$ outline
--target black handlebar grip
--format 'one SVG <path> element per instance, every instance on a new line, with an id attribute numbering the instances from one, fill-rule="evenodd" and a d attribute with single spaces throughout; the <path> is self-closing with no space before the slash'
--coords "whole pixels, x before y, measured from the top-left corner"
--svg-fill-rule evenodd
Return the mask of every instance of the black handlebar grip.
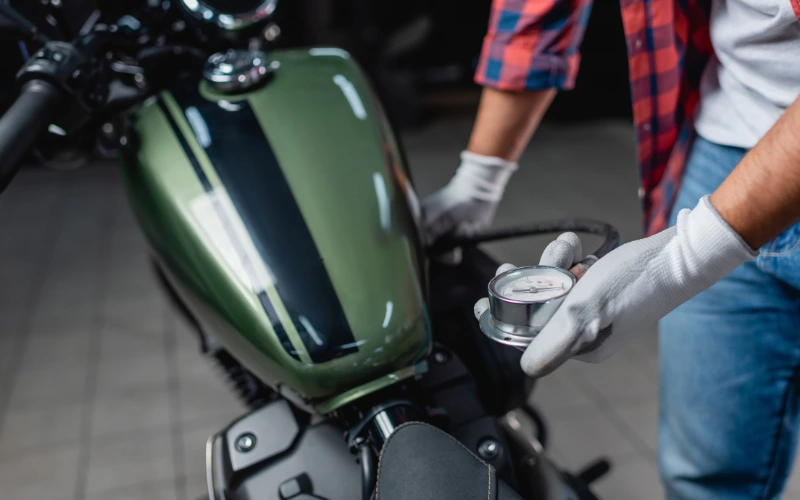
<path id="1" fill-rule="evenodd" d="M 23 87 L 22 92 L 18 98 L 0 119 L 0 192 L 3 192 L 19 170 L 21 158 L 29 149 L 43 130 L 49 126 L 62 98 L 62 93 L 54 86 L 42 80 L 32 80 Z"/>

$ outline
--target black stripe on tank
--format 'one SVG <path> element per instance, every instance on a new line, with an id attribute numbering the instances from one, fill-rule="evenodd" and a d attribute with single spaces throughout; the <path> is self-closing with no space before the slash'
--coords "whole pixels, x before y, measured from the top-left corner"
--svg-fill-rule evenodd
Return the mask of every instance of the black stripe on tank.
<path id="1" fill-rule="evenodd" d="M 176 136 L 197 177 L 206 193 L 212 192 L 213 188 L 207 176 L 203 170 L 172 115 L 163 101 L 159 96 L 158 105 Z M 292 344 L 278 315 L 266 294 L 262 290 L 257 296 L 284 350 L 295 359 L 299 361 L 298 353 Z M 244 255 L 242 246 L 234 232 L 227 215 L 216 203 L 212 203 L 213 208 L 223 227 L 230 242 L 234 247 L 239 255 Z"/>
<path id="2" fill-rule="evenodd" d="M 268 139 L 247 100 L 219 103 L 207 100 L 200 95 L 196 81 L 188 81 L 172 94 L 181 107 L 244 223 L 258 252 L 275 280 L 275 285 L 313 363 L 322 363 L 358 351 L 358 347 L 340 302 L 309 229 Z"/>
<path id="3" fill-rule="evenodd" d="M 210 182 L 206 175 L 203 171 L 197 159 L 191 149 L 183 134 L 162 99 L 159 97 L 157 101 L 158 105 L 176 136 L 179 142 L 203 188 L 205 192 L 210 192 L 212 189 Z"/>

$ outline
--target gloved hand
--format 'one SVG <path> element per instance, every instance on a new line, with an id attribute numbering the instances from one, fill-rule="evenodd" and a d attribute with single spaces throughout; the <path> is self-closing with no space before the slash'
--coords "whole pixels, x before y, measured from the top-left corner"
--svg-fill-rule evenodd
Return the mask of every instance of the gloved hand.
<path id="1" fill-rule="evenodd" d="M 588 362 L 602 362 L 621 348 L 646 325 L 659 319 L 687 300 L 720 280 L 741 264 L 758 256 L 719 215 L 706 195 L 693 210 L 684 209 L 679 213 L 677 225 L 650 237 L 628 243 L 611 252 L 594 264 L 572 290 L 554 316 L 526 349 L 522 358 L 522 368 L 528 375 L 536 377 L 547 375 L 571 357 Z M 480 300 L 476 307 L 476 315 L 482 307 Z M 503 271 L 510 267 L 500 266 Z"/>
<path id="2" fill-rule="evenodd" d="M 445 187 L 423 200 L 424 233 L 427 244 L 431 244 L 439 238 L 447 234 L 467 235 L 488 227 L 492 221 L 508 180 L 517 168 L 517 164 L 498 158 L 483 156 L 463 150 L 461 154 L 461 164 L 453 178 Z"/>

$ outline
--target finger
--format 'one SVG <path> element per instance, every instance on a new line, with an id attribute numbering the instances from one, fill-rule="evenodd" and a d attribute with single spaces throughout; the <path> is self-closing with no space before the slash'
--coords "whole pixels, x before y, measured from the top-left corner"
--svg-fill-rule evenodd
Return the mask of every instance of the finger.
<path id="1" fill-rule="evenodd" d="M 589 362 L 598 362 L 603 360 L 610 356 L 614 351 L 607 348 L 610 344 L 606 344 L 606 340 L 610 338 L 613 332 L 613 324 L 600 330 L 592 341 L 580 346 L 577 350 L 575 357 Z"/>
<path id="2" fill-rule="evenodd" d="M 586 267 L 583 263 L 579 263 L 569 269 L 569 272 L 574 275 L 577 280 L 581 279 L 588 269 Z"/>
<path id="3" fill-rule="evenodd" d="M 572 245 L 566 241 L 560 240 L 553 241 L 547 246 L 542 254 L 539 264 L 541 265 L 557 267 L 567 269 L 573 265 L 574 251 Z"/>
<path id="4" fill-rule="evenodd" d="M 495 276 L 497 276 L 503 273 L 516 268 L 518 267 L 514 265 L 509 263 L 505 263 L 498 267 L 497 272 L 496 270 Z"/>
<path id="5" fill-rule="evenodd" d="M 573 259 L 570 265 L 580 262 L 583 257 L 582 252 L 582 244 L 580 239 L 577 234 L 571 232 L 567 232 L 560 235 L 557 239 L 557 241 L 564 241 L 568 243 L 572 247 L 573 251 Z"/>
<path id="6" fill-rule="evenodd" d="M 475 317 L 479 320 L 483 314 L 489 307 L 489 302 L 488 298 L 482 298 L 475 303 L 474 308 L 474 313 Z"/>
<path id="7" fill-rule="evenodd" d="M 423 231 L 426 245 L 431 245 L 443 236 L 454 231 L 457 222 L 445 209 L 445 205 L 440 202 L 439 203 L 426 199 L 423 203 Z"/>
<path id="8" fill-rule="evenodd" d="M 424 237 L 426 245 L 431 245 L 444 235 L 452 231 L 452 223 L 445 217 L 441 217 L 426 223 L 424 227 Z"/>
<path id="9" fill-rule="evenodd" d="M 579 281 L 583 276 L 588 270 L 598 259 L 595 256 L 591 255 L 585 259 L 579 262 L 569 269 L 570 273 L 572 273 Z"/>
<path id="10" fill-rule="evenodd" d="M 525 350 L 521 360 L 522 370 L 531 377 L 541 377 L 550 373 L 567 361 L 572 355 L 574 346 L 580 337 L 580 331 L 568 318 L 563 306 Z"/>
<path id="11" fill-rule="evenodd" d="M 463 252 L 461 247 L 457 247 L 445 253 L 439 255 L 435 257 L 436 261 L 442 264 L 450 266 L 454 266 L 458 265 L 462 262 L 463 256 Z"/>

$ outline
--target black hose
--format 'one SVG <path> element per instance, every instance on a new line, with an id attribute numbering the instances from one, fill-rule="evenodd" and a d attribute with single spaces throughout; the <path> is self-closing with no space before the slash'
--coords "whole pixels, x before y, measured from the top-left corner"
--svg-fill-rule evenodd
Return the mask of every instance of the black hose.
<path id="1" fill-rule="evenodd" d="M 598 258 L 602 257 L 619 245 L 620 241 L 619 231 L 611 225 L 603 222 L 587 219 L 562 219 L 564 220 L 547 221 L 508 228 L 494 229 L 467 236 L 454 236 L 441 239 L 428 248 L 427 252 L 429 256 L 436 256 L 459 247 L 472 246 L 482 243 L 507 239 L 554 233 L 569 232 L 578 232 L 598 235 L 604 237 L 604 241 L 596 251 L 590 253 Z"/>
<path id="2" fill-rule="evenodd" d="M 359 459 L 362 471 L 362 496 L 363 500 L 369 500 L 372 496 L 376 480 L 376 472 L 375 457 L 370 445 L 365 441 L 359 445 Z"/>

